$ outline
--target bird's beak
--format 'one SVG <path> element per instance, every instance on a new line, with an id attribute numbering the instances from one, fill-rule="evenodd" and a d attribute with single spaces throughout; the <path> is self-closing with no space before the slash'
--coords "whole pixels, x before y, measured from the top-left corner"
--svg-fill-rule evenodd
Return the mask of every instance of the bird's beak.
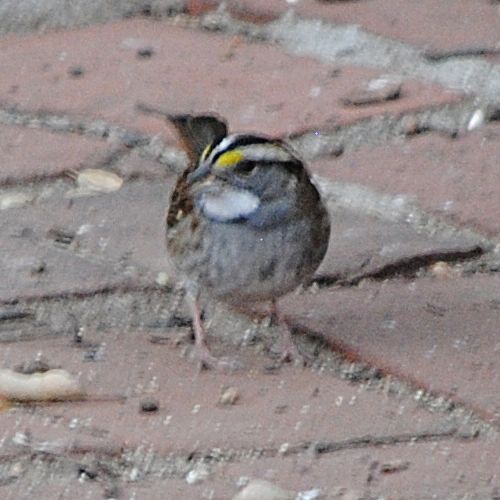
<path id="1" fill-rule="evenodd" d="M 187 180 L 188 183 L 191 184 L 200 180 L 207 176 L 210 172 L 210 163 L 206 162 L 202 162 L 193 172 L 188 175 Z"/>

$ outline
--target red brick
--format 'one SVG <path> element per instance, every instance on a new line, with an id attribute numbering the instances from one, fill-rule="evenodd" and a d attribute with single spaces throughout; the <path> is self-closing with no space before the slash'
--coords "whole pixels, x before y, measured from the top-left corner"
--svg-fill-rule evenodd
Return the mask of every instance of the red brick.
<path id="1" fill-rule="evenodd" d="M 152 285 L 157 272 L 165 269 L 164 228 L 163 217 L 170 188 L 168 182 L 151 184 L 132 183 L 124 186 L 116 193 L 68 199 L 55 199 L 29 206 L 7 210 L 2 213 L 0 239 L 4 250 L 0 284 L 0 300 L 6 301 L 21 297 L 37 296 L 77 292 L 85 292 L 127 283 Z M 50 234 L 54 230 L 73 234 L 73 241 L 68 245 L 56 245 Z M 43 272 L 36 271 L 43 264 Z"/>
<path id="2" fill-rule="evenodd" d="M 304 0 L 292 3 L 281 0 L 231 0 L 228 8 L 238 17 L 251 20 L 260 18 L 264 20 L 281 15 L 292 8 L 299 16 L 317 18 L 337 24 L 355 24 L 378 35 L 416 45 L 435 53 L 483 48 L 493 50 L 497 50 L 500 30 L 500 14 L 494 2 L 471 2 L 467 0 L 422 0 L 418 2 L 409 2 L 405 0 L 385 0 L 325 2 L 310 0 Z"/>
<path id="3" fill-rule="evenodd" d="M 438 232 L 432 234 L 422 231 L 418 231 L 410 225 L 404 222 L 385 219 L 354 210 L 341 209 L 333 206 L 330 211 L 331 217 L 331 236 L 328 251 L 317 273 L 321 277 L 333 277 L 350 280 L 373 274 L 391 266 L 402 265 L 409 262 L 413 259 L 441 259 L 448 255 L 473 253 L 483 245 L 478 239 L 467 237 L 461 234 L 445 235 Z"/>
<path id="4" fill-rule="evenodd" d="M 163 120 L 137 113 L 135 106 L 139 100 L 170 112 L 216 112 L 228 117 L 233 130 L 256 131 L 279 135 L 289 134 L 300 130 L 343 123 L 383 113 L 395 114 L 459 100 L 461 95 L 437 86 L 408 80 L 403 82 L 403 95 L 400 99 L 372 106 L 355 107 L 343 106 L 340 101 L 356 84 L 380 76 L 375 70 L 347 67 L 334 72 L 335 68 L 309 59 L 289 56 L 270 44 L 248 43 L 240 39 L 217 34 L 178 28 L 164 22 L 137 19 L 71 31 L 63 31 L 20 38 L 11 36 L 0 41 L 0 66 L 5 69 L 0 76 L 0 100 L 23 110 L 47 110 L 103 119 L 149 133 L 170 134 Z M 138 58 L 135 53 L 140 46 L 152 46 L 154 55 L 146 60 Z M 68 69 L 76 65 L 84 67 L 84 74 L 76 79 L 68 74 Z"/>
<path id="5" fill-rule="evenodd" d="M 411 139 L 377 147 L 346 153 L 341 158 L 321 160 L 312 164 L 312 170 L 333 180 L 359 183 L 386 193 L 407 195 L 414 200 L 425 210 L 463 225 L 475 228 L 490 236 L 497 236 L 500 231 L 500 221 L 497 215 L 500 211 L 500 173 L 497 160 L 500 154 L 500 125 L 492 124 L 457 139 L 451 139 L 433 134 L 421 135 Z"/>
<path id="6" fill-rule="evenodd" d="M 421 387 L 465 403 L 485 417 L 496 422 L 500 422 L 500 399 L 498 391 L 500 380 L 498 328 L 500 321 L 500 276 L 476 275 L 472 277 L 441 279 L 422 278 L 418 280 L 364 283 L 361 288 L 326 290 L 316 295 L 290 296 L 283 301 L 284 311 L 290 316 L 289 321 L 305 330 L 320 333 L 337 349 L 398 377 L 405 378 Z"/>
<path id="7" fill-rule="evenodd" d="M 61 175 L 71 169 L 77 170 L 83 167 L 90 167 L 104 160 L 116 148 L 105 142 L 84 137 L 74 134 L 67 134 L 53 133 L 42 130 L 12 126 L 0 126 L 0 149 L 2 153 L 2 167 L 0 171 L 0 183 L 13 182 L 23 182 L 36 179 Z"/>

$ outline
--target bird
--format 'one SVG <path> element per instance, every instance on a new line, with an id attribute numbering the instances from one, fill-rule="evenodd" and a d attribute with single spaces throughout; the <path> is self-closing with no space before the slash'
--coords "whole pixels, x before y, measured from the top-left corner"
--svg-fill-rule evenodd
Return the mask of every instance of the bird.
<path id="1" fill-rule="evenodd" d="M 189 164 L 177 178 L 166 214 L 166 243 L 168 267 L 181 287 L 192 318 L 194 334 L 194 354 L 202 367 L 226 369 L 231 365 L 225 358 L 215 358 L 208 347 L 200 303 L 201 295 L 235 306 L 257 302 L 270 302 L 273 315 L 280 320 L 278 298 L 309 282 L 326 254 L 330 235 L 330 221 L 328 212 L 305 164 L 288 144 L 280 139 L 248 133 L 229 133 L 226 121 L 216 114 L 168 114 L 167 121 L 175 128 L 189 159 Z M 285 327 L 282 360 L 301 357 L 292 340 L 289 329 Z"/>

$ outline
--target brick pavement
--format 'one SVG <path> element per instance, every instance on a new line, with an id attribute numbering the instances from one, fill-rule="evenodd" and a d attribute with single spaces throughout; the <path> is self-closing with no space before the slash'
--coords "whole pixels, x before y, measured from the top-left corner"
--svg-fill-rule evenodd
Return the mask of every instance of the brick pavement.
<path id="1" fill-rule="evenodd" d="M 500 427 L 499 372 L 500 269 L 498 152 L 500 8 L 496 2 L 435 1 L 411 4 L 400 1 L 228 1 L 224 12 L 217 1 L 178 1 L 170 16 L 117 19 L 124 11 L 106 12 L 108 23 L 37 33 L 35 13 L 26 16 L 25 35 L 11 33 L 0 38 L 0 141 L 0 248 L 0 368 L 14 368 L 39 357 L 52 368 L 63 368 L 78 378 L 87 396 L 81 401 L 18 405 L 0 400 L 0 495 L 5 498 L 232 498 L 249 479 L 266 479 L 300 498 L 497 498 L 500 488 L 498 445 Z M 245 368 L 230 374 L 197 371 L 189 359 L 190 329 L 182 307 L 173 323 L 168 317 L 176 299 L 164 268 L 162 219 L 171 184 L 185 161 L 174 136 L 160 117 L 138 111 L 141 102 L 163 112 L 216 112 L 228 118 L 232 128 L 286 136 L 309 162 L 329 206 L 333 230 L 329 250 L 313 286 L 283 299 L 283 309 L 297 341 L 314 359 L 311 367 L 277 366 L 271 355 L 277 332 L 255 311 L 232 311 L 207 305 L 215 353 L 239 356 Z M 78 173 L 90 167 L 117 174 L 125 183 L 113 192 L 86 191 L 77 187 Z M 58 16 L 71 26 L 82 24 L 93 16 L 64 11 Z M 238 396 L 235 404 L 221 405 L 220 396 L 230 386 Z M 166 1 L 141 12 L 166 13 L 175 2 Z M 149 401 L 154 411 L 140 410 Z"/>

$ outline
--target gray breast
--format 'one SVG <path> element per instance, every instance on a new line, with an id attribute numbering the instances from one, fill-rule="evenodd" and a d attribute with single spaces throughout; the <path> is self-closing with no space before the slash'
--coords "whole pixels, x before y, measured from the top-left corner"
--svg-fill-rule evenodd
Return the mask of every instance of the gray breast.
<path id="1" fill-rule="evenodd" d="M 267 300 L 278 297 L 292 290 L 310 278 L 319 265 L 326 252 L 329 235 L 328 217 L 322 206 L 318 206 L 317 213 L 309 213 L 304 217 L 264 230 L 249 227 L 243 223 L 220 223 L 204 220 L 189 241 L 190 251 L 173 256 L 174 263 L 185 276 L 195 281 L 212 296 L 230 302 Z"/>

